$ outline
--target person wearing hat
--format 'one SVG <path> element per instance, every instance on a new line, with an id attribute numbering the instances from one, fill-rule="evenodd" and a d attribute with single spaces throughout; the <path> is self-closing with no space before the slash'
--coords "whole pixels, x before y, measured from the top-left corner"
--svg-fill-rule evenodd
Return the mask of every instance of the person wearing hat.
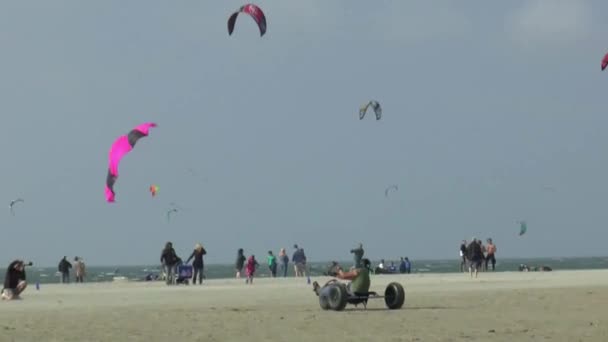
<path id="1" fill-rule="evenodd" d="M 206 253 L 206 251 L 200 243 L 196 243 L 195 247 L 192 253 L 188 259 L 187 258 L 186 264 L 188 264 L 192 258 L 194 260 L 192 264 L 193 268 L 193 279 L 192 277 L 193 284 L 196 284 L 196 279 L 198 275 L 199 282 L 202 286 L 203 276 L 203 270 L 204 266 L 203 257 Z"/>

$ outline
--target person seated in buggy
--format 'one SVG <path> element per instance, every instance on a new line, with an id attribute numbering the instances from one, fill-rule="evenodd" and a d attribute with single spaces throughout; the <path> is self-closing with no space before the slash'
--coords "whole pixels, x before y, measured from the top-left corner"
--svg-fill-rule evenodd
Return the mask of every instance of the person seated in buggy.
<path id="1" fill-rule="evenodd" d="M 348 294 L 354 296 L 360 294 L 367 294 L 371 285 L 370 272 L 371 262 L 366 258 L 361 259 L 361 266 L 353 269 L 345 273 L 339 265 L 332 267 L 335 271 L 335 277 L 342 280 L 350 280 L 346 287 Z M 315 281 L 313 284 L 313 290 L 318 296 L 328 291 L 330 287 L 334 282 L 330 281 L 322 287 Z"/>

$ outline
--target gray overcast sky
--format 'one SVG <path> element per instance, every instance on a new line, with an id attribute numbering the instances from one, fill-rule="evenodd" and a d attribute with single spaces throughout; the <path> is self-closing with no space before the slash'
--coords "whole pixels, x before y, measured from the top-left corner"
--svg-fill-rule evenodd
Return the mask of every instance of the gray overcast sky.
<path id="1" fill-rule="evenodd" d="M 0 257 L 5 263 L 18 256 L 54 266 L 61 256 L 81 255 L 91 264 L 156 264 L 164 241 L 173 241 L 180 255 L 186 255 L 198 240 L 209 250 L 208 262 L 231 262 L 238 246 L 263 257 L 266 251 L 301 243 L 312 260 L 346 259 L 350 248 L 362 240 L 370 257 L 456 258 L 460 239 L 494 237 L 501 256 L 605 255 L 608 186 L 605 181 L 608 167 L 606 124 L 608 74 L 600 72 L 600 60 L 607 51 L 606 1 L 448 1 L 278 0 L 257 2 L 267 14 L 268 32 L 262 39 L 251 18 L 239 17 L 233 37 L 227 35 L 226 20 L 242 1 L 101 1 L 6 1 L 0 14 L 0 104 L 3 112 L 0 138 L 4 154 L 1 181 L 4 201 L 23 196 L 13 218 L 7 210 L 1 217 Z M 105 203 L 103 190 L 109 147 L 115 138 L 146 120 L 160 124 L 122 161 L 115 205 Z M 358 107 L 371 98 L 381 101 L 385 117 L 377 123 L 372 114 L 359 122 Z M 165 211 L 173 200 L 185 209 L 166 223 Z M 529 233 L 520 239 L 516 220 L 528 220 Z M 151 199 L 147 187 L 153 183 L 160 185 L 160 196 Z M 400 189 L 385 199 L 384 188 L 397 183 Z"/>

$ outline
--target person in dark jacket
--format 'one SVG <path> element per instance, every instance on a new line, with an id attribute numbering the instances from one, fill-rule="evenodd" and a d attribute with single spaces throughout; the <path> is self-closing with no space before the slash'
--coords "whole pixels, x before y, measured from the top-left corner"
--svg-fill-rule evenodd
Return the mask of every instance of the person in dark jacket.
<path id="1" fill-rule="evenodd" d="M 363 257 L 364 253 L 364 251 L 362 243 L 359 243 L 359 244 L 358 248 L 353 249 L 349 252 L 353 254 L 354 254 L 354 268 L 358 268 L 362 267 L 361 261 Z"/>
<path id="2" fill-rule="evenodd" d="M 289 258 L 286 252 L 285 248 L 281 248 L 279 254 L 279 259 L 281 266 L 281 271 L 283 275 L 283 277 L 287 277 L 287 273 L 288 269 Z"/>
<path id="3" fill-rule="evenodd" d="M 475 238 L 473 238 L 471 243 L 467 247 L 467 258 L 470 264 L 469 267 L 469 271 L 472 278 L 473 276 L 473 270 L 475 270 L 475 277 L 477 278 L 479 270 L 481 266 L 483 258 L 483 251 L 480 242 Z"/>
<path id="4" fill-rule="evenodd" d="M 60 261 L 58 265 L 58 270 L 61 274 L 61 282 L 64 283 L 68 283 L 70 282 L 69 277 L 69 271 L 72 267 L 71 263 L 68 261 L 66 256 L 64 256 Z"/>
<path id="5" fill-rule="evenodd" d="M 4 284 L 1 296 L 2 300 L 7 300 L 20 299 L 20 295 L 25 289 L 27 287 L 25 269 L 25 263 L 21 260 L 15 260 L 10 263 L 7 269 L 4 281 Z"/>
<path id="6" fill-rule="evenodd" d="M 173 284 L 173 280 L 175 267 L 178 261 L 178 258 L 174 249 L 171 242 L 167 242 L 161 254 L 160 260 L 166 275 L 166 284 L 169 285 Z"/>
<path id="7" fill-rule="evenodd" d="M 242 248 L 239 248 L 237 252 L 237 256 L 235 264 L 236 274 L 236 278 L 239 279 L 241 275 L 241 272 L 244 266 L 245 260 L 246 262 L 246 257 L 244 256 L 244 252 Z"/>
<path id="8" fill-rule="evenodd" d="M 460 255 L 461 259 L 460 268 L 460 272 L 465 272 L 465 268 L 467 264 L 467 244 L 466 240 L 463 240 L 460 246 Z"/>
<path id="9" fill-rule="evenodd" d="M 192 253 L 188 259 L 187 258 L 186 264 L 188 264 L 192 258 L 194 260 L 192 265 L 193 267 L 193 279 L 192 277 L 193 284 L 196 284 L 196 279 L 198 275 L 199 280 L 199 284 L 203 285 L 202 284 L 203 280 L 203 272 L 204 266 L 203 257 L 206 253 L 206 251 L 200 243 L 197 243 Z"/>

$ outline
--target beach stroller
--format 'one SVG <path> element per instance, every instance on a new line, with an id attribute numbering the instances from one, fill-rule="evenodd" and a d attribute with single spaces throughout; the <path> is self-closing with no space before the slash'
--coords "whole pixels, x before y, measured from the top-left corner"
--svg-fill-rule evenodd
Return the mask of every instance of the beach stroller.
<path id="1" fill-rule="evenodd" d="M 184 284 L 188 285 L 191 278 L 192 278 L 193 272 L 193 266 L 189 265 L 179 265 L 177 269 L 177 274 L 175 279 L 175 283 L 178 284 Z"/>

